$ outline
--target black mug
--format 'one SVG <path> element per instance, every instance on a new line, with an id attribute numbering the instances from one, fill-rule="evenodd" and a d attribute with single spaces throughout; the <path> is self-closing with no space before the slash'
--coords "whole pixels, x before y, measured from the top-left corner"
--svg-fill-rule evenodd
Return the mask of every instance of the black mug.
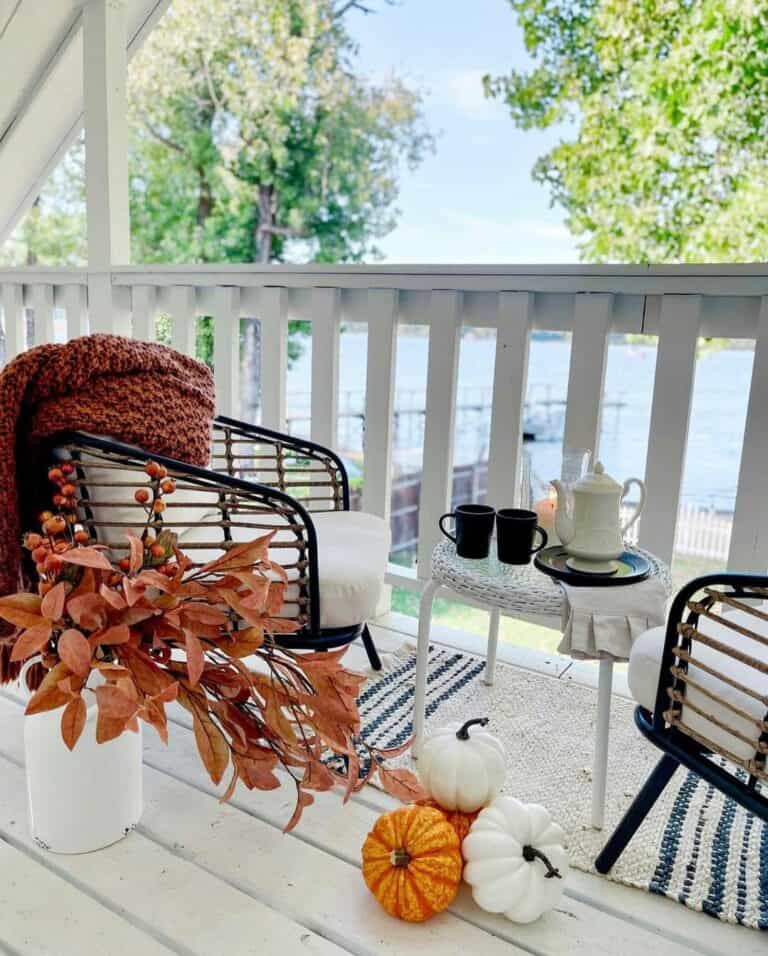
<path id="1" fill-rule="evenodd" d="M 467 504 L 458 506 L 454 512 L 444 514 L 439 521 L 439 527 L 443 534 L 456 544 L 456 550 L 459 557 L 474 559 L 488 558 L 495 517 L 495 510 L 491 507 L 483 505 Z M 453 517 L 456 531 L 454 535 L 447 531 L 443 523 L 446 519 Z"/>
<path id="2" fill-rule="evenodd" d="M 508 564 L 524 565 L 529 563 L 531 556 L 546 546 L 548 538 L 546 532 L 537 523 L 537 514 L 530 510 L 509 508 L 499 510 L 496 515 L 497 527 L 497 551 L 499 561 Z M 541 536 L 541 541 L 537 546 L 533 546 L 534 536 L 537 531 Z"/>

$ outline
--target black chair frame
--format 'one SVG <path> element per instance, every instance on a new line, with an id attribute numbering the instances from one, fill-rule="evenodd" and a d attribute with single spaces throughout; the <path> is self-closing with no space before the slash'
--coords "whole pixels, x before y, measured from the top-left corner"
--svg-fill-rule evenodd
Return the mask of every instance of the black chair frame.
<path id="1" fill-rule="evenodd" d="M 697 593 L 705 589 L 724 588 L 725 598 L 765 600 L 768 596 L 768 576 L 762 575 L 723 572 L 706 575 L 690 581 L 677 595 L 671 607 L 667 624 L 656 699 L 653 713 L 639 705 L 635 711 L 635 723 L 643 735 L 662 751 L 663 755 L 597 858 L 595 864 L 597 871 L 604 874 L 609 872 L 681 764 L 762 820 L 768 822 L 768 797 L 760 791 L 760 778 L 765 780 L 766 754 L 768 750 L 768 729 L 760 735 L 758 743 L 760 751 L 751 767 L 747 779 L 740 779 L 732 770 L 715 760 L 719 752 L 670 723 L 670 699 L 679 701 L 685 695 L 685 687 L 673 671 L 676 658 L 675 649 L 687 625 L 695 626 L 699 617 L 696 610 L 690 611 L 690 602 Z M 768 699 L 768 675 L 766 675 L 766 699 Z M 763 723 L 768 727 L 768 710 Z"/>
<path id="2" fill-rule="evenodd" d="M 373 669 L 380 670 L 382 665 L 366 621 L 352 627 L 321 628 L 317 536 L 310 508 L 284 490 L 290 483 L 278 465 L 274 483 L 261 483 L 242 477 L 242 470 L 230 455 L 226 472 L 198 467 L 185 462 L 150 453 L 144 449 L 99 436 L 75 431 L 56 436 L 51 447 L 66 448 L 74 460 L 84 452 L 100 453 L 120 464 L 141 468 L 148 458 L 166 467 L 169 475 L 194 487 L 217 493 L 225 515 L 239 504 L 285 516 L 286 524 L 296 535 L 304 559 L 302 585 L 305 608 L 295 633 L 274 635 L 276 643 L 289 649 L 318 651 L 331 650 L 361 639 Z M 214 435 L 224 435 L 230 446 L 232 434 L 241 442 L 255 442 L 277 447 L 279 456 L 287 455 L 321 465 L 332 477 L 327 483 L 331 493 L 327 501 L 332 507 L 316 507 L 314 511 L 349 510 L 350 502 L 348 475 L 342 461 L 334 452 L 313 442 L 225 417 L 218 417 L 214 423 Z M 88 513 L 87 487 L 89 483 L 81 469 L 82 508 Z M 226 521 L 221 523 L 224 541 L 233 540 Z"/>

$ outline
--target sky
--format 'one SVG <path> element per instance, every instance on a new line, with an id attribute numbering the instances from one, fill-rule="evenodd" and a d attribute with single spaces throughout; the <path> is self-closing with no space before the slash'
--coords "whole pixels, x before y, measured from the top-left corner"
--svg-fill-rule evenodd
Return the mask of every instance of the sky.
<path id="1" fill-rule="evenodd" d="M 426 90 L 425 116 L 437 139 L 435 155 L 428 155 L 416 171 L 403 169 L 398 207 L 401 212 L 396 228 L 377 243 L 389 263 L 563 263 L 580 261 L 575 243 L 564 224 L 562 211 L 550 208 L 549 190 L 531 180 L 534 161 L 560 139 L 558 132 L 517 130 L 502 102 L 485 100 L 481 83 L 483 74 L 502 74 L 528 63 L 521 30 L 507 0 L 399 0 L 392 6 L 375 0 L 376 13 L 367 15 L 354 11 L 349 14 L 349 30 L 360 46 L 359 68 L 374 79 L 393 71 Z"/>

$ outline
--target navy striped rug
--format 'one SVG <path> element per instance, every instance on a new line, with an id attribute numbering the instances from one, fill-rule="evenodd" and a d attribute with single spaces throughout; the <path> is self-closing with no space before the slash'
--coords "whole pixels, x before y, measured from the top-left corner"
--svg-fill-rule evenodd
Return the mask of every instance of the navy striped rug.
<path id="1" fill-rule="evenodd" d="M 594 873 L 593 862 L 603 843 L 658 759 L 658 752 L 634 730 L 631 701 L 616 697 L 613 702 L 606 831 L 594 831 L 588 823 L 596 696 L 593 689 L 499 663 L 493 688 L 482 683 L 484 660 L 447 649 L 431 648 L 428 668 L 427 730 L 451 721 L 486 714 L 491 717 L 491 729 L 502 739 L 508 754 L 509 771 L 504 789 L 522 799 L 547 805 L 568 833 L 571 864 Z M 671 898 L 719 919 L 768 930 L 768 827 L 694 775 L 679 771 L 613 870 L 613 880 Z M 359 699 L 363 734 L 370 743 L 382 747 L 397 746 L 411 737 L 415 652 L 405 647 L 390 670 L 367 681 Z M 396 762 L 408 764 L 406 754 Z"/>

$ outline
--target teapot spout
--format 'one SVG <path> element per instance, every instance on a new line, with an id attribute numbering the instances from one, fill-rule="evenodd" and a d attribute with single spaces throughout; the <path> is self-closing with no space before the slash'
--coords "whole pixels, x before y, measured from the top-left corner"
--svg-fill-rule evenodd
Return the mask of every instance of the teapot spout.
<path id="1" fill-rule="evenodd" d="M 568 496 L 565 488 L 559 480 L 553 480 L 551 483 L 555 490 L 557 495 L 557 508 L 555 518 L 555 532 L 562 543 L 566 545 L 571 541 L 574 535 L 574 525 L 572 520 L 568 513 Z"/>

